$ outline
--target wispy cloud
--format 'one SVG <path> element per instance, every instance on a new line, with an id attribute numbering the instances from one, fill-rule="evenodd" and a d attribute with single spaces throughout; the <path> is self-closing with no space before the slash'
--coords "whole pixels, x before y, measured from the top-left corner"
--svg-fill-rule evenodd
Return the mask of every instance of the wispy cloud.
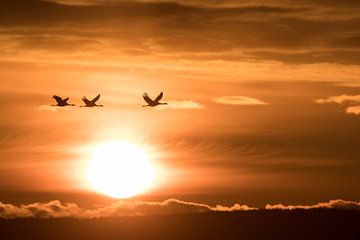
<path id="1" fill-rule="evenodd" d="M 45 203 L 35 203 L 17 206 L 9 204 L 0 203 L 0 218 L 10 219 L 17 218 L 64 218 L 68 217 L 77 218 L 102 218 L 109 217 L 130 216 L 141 215 L 178 214 L 202 212 L 218 212 L 216 211 L 225 212 L 240 211 L 257 210 L 246 205 L 235 204 L 232 206 L 226 206 L 220 205 L 212 206 L 202 203 L 188 202 L 175 199 L 170 199 L 160 202 L 132 201 L 120 201 L 107 206 L 95 209 L 83 209 L 74 203 L 61 203 L 60 201 L 56 200 Z"/>
<path id="2" fill-rule="evenodd" d="M 99 71 L 114 71 L 138 68 L 148 71 L 156 69 L 166 72 L 183 74 L 185 68 L 187 77 L 212 76 L 216 75 L 224 79 L 279 79 L 307 79 L 333 81 L 344 79 L 359 84 L 358 66 L 360 62 L 358 50 L 359 42 L 356 26 L 358 26 L 357 9 L 345 7 L 340 10 L 332 4 L 322 1 L 323 9 L 309 1 L 295 6 L 280 0 L 264 1 L 207 1 L 191 0 L 165 1 L 159 0 L 149 1 L 83 0 L 58 0 L 38 1 L 19 0 L 6 2 L 0 13 L 6 21 L 1 21 L 1 59 L 12 64 L 21 62 L 38 66 L 51 66 L 76 69 L 84 66 Z M 28 14 L 23 14 L 17 7 L 26 3 Z M 234 34 L 233 26 L 239 26 L 238 31 Z M 257 69 L 248 74 L 248 69 L 253 68 Z M 327 26 L 334 26 L 331 30 Z"/>
<path id="3" fill-rule="evenodd" d="M 356 106 L 351 106 L 346 109 L 346 113 L 350 114 L 359 115 L 360 115 L 360 105 Z"/>
<path id="4" fill-rule="evenodd" d="M 220 104 L 235 105 L 267 105 L 269 104 L 258 99 L 245 96 L 223 96 L 225 97 L 221 97 L 213 99 L 213 102 Z"/>
<path id="5" fill-rule="evenodd" d="M 158 110 L 173 109 L 201 109 L 205 108 L 205 106 L 192 100 L 185 100 L 181 101 L 168 101 L 168 104 L 166 105 L 161 105 L 157 107 Z"/>
<path id="6" fill-rule="evenodd" d="M 336 104 L 343 104 L 347 105 L 345 112 L 348 114 L 360 115 L 360 95 L 341 95 L 337 96 L 332 96 L 327 98 L 315 100 L 316 103 L 321 104 L 331 103 Z"/>
<path id="7" fill-rule="evenodd" d="M 268 204 L 266 205 L 265 209 L 271 210 L 276 209 L 283 210 L 308 209 L 317 209 L 321 208 L 330 209 L 345 209 L 360 210 L 360 202 L 341 200 L 342 199 L 338 199 L 336 200 L 331 200 L 328 202 L 323 202 L 312 205 L 288 205 L 278 204 L 274 205 Z"/>
<path id="8" fill-rule="evenodd" d="M 160 202 L 138 201 L 120 201 L 106 206 L 93 209 L 85 209 L 80 207 L 75 203 L 63 203 L 58 200 L 42 203 L 34 203 L 18 206 L 10 204 L 5 204 L 0 202 L 0 218 L 8 219 L 21 218 L 77 218 L 82 219 L 101 218 L 129 216 L 161 215 L 195 213 L 216 212 L 254 211 L 259 209 L 247 205 L 235 204 L 231 206 L 225 206 L 221 205 L 211 206 L 207 204 L 201 203 L 183 201 L 176 199 L 170 199 Z M 337 209 L 360 210 L 360 202 L 337 199 L 326 202 L 322 202 L 312 205 L 301 205 L 267 204 L 264 209 L 267 210 L 292 210 L 301 209 L 305 210 L 316 209 Z"/>
<path id="9" fill-rule="evenodd" d="M 343 104 L 346 103 L 360 103 L 360 95 L 342 95 L 338 96 L 332 96 L 327 98 L 319 99 L 315 100 L 315 102 L 320 104 L 329 103 Z"/>
<path id="10" fill-rule="evenodd" d="M 44 111 L 55 112 L 59 109 L 58 108 L 53 106 L 47 105 L 42 105 L 37 108 L 39 111 Z"/>
<path id="11" fill-rule="evenodd" d="M 57 112 L 58 111 L 67 111 L 71 109 L 71 107 L 60 107 L 48 105 L 41 105 L 36 109 L 39 111 Z"/>

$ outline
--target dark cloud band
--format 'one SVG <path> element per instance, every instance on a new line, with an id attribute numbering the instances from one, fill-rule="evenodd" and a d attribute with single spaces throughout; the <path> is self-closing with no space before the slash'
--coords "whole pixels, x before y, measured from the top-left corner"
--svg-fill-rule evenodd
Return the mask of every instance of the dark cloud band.
<path id="1" fill-rule="evenodd" d="M 215 212 L 255 211 L 253 210 L 260 210 L 246 205 L 235 204 L 229 207 L 220 205 L 217 205 L 213 207 L 206 204 L 200 203 L 188 202 L 175 199 L 169 199 L 162 202 L 126 201 L 121 201 L 104 207 L 93 209 L 86 209 L 80 208 L 76 203 L 66 203 L 64 204 L 57 200 L 44 203 L 35 203 L 17 206 L 10 204 L 0 203 L 0 218 L 10 219 L 19 218 L 77 218 L 81 219 L 100 218 L 118 217 L 125 216 L 139 216 L 148 215 L 177 214 Z M 268 204 L 265 207 L 266 210 L 272 210 L 319 209 L 337 209 L 360 210 L 360 202 L 342 200 L 338 199 L 327 202 L 318 203 L 313 205 L 288 205 L 278 204 L 274 205 Z"/>

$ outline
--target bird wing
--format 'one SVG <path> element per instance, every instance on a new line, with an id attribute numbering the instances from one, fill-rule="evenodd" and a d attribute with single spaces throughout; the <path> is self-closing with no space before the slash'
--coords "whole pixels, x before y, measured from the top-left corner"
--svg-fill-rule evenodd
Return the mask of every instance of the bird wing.
<path id="1" fill-rule="evenodd" d="M 93 99 L 91 101 L 92 103 L 96 103 L 96 101 L 98 101 L 100 97 L 100 94 L 98 95 Z"/>
<path id="2" fill-rule="evenodd" d="M 163 92 L 161 92 L 158 97 L 154 100 L 154 102 L 158 102 L 162 99 L 163 95 Z"/>
<path id="3" fill-rule="evenodd" d="M 61 97 L 54 95 L 53 98 L 55 99 L 58 104 L 63 104 L 63 99 Z"/>
<path id="4" fill-rule="evenodd" d="M 83 97 L 82 98 L 83 102 L 87 105 L 91 104 L 91 100 L 90 102 L 85 96 Z"/>
<path id="5" fill-rule="evenodd" d="M 144 100 L 149 104 L 153 104 L 153 100 L 149 98 L 148 94 L 146 93 L 144 93 L 143 96 Z"/>
<path id="6" fill-rule="evenodd" d="M 69 97 L 66 98 L 62 100 L 65 102 L 66 102 L 70 99 L 69 98 Z"/>

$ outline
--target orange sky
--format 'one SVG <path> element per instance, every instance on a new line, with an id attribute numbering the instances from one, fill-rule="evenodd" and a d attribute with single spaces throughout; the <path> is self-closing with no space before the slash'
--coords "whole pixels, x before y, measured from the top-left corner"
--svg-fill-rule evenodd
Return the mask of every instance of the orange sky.
<path id="1" fill-rule="evenodd" d="M 163 170 L 160 183 L 142 198 L 182 196 L 187 199 L 200 195 L 208 200 L 231 201 L 240 198 L 257 203 L 270 200 L 287 201 L 327 200 L 336 198 L 353 199 L 359 198 L 359 142 L 360 88 L 358 3 L 353 2 L 354 7 L 339 7 L 335 1 L 309 1 L 295 7 L 289 1 L 215 1 L 205 5 L 200 1 L 155 2 L 87 1 L 72 2 L 66 1 L 17 1 L 6 1 L 0 12 L 0 77 L 1 81 L 0 126 L 0 196 L 9 200 L 20 201 L 17 192 L 26 192 L 35 199 L 36 194 L 84 194 L 90 190 L 84 181 L 83 170 L 94 146 L 107 141 L 126 140 L 143 146 L 152 158 Z M 71 97 L 69 102 L 80 105 L 82 96 L 96 96 L 99 92 L 105 108 L 97 109 L 70 108 L 58 109 L 51 107 L 53 94 Z M 145 91 L 154 97 L 162 90 L 169 105 L 163 109 L 143 109 L 142 95 Z M 303 191 L 309 192 L 305 198 Z"/>

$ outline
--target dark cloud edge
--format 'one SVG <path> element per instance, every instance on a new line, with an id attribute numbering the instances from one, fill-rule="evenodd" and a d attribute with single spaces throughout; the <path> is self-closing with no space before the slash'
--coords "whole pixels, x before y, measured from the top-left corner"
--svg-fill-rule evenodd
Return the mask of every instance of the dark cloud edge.
<path id="1" fill-rule="evenodd" d="M 138 201 L 120 201 L 106 206 L 93 209 L 85 209 L 81 208 L 75 203 L 63 203 L 57 200 L 46 202 L 40 202 L 17 206 L 10 204 L 0 203 L 0 219 L 31 218 L 72 218 L 85 219 L 104 218 L 129 216 L 161 215 L 195 213 L 218 212 L 233 212 L 246 211 L 269 210 L 294 210 L 329 209 L 356 210 L 360 211 L 360 202 L 343 200 L 339 199 L 326 202 L 322 202 L 312 205 L 298 205 L 268 204 L 262 209 L 251 207 L 247 205 L 235 204 L 231 206 L 226 206 L 220 205 L 212 206 L 203 203 L 189 202 L 176 199 L 170 199 L 160 202 Z"/>

